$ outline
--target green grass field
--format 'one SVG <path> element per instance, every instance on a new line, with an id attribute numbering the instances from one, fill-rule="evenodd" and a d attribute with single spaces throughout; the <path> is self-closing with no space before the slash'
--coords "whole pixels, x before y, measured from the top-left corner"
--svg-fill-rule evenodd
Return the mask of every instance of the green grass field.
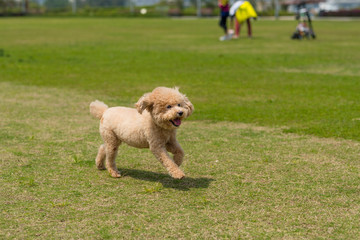
<path id="1" fill-rule="evenodd" d="M 2 19 L 0 23 L 0 46 L 4 53 L 0 60 L 0 81 L 13 82 L 22 84 L 77 89 L 84 92 L 91 92 L 95 98 L 104 96 L 110 98 L 114 104 L 133 104 L 141 94 L 159 85 L 171 86 L 177 85 L 192 98 L 198 108 L 192 119 L 201 120 L 230 121 L 252 123 L 269 126 L 286 126 L 290 132 L 311 134 L 323 137 L 338 137 L 360 141 L 360 110 L 359 98 L 360 86 L 360 38 L 359 21 L 351 22 L 315 22 L 315 29 L 319 39 L 315 41 L 290 41 L 290 37 L 296 25 L 296 21 L 280 22 L 266 21 L 254 23 L 254 39 L 242 39 L 225 43 L 217 41 L 221 31 L 215 19 L 207 20 L 127 19 Z"/>
<path id="2" fill-rule="evenodd" d="M 241 39 L 225 42 L 218 41 L 221 32 L 216 19 L 173 19 L 3 18 L 0 24 L 0 238 L 9 239 L 266 239 L 357 239 L 360 234 L 360 41 L 359 21 L 346 22 L 316 21 L 314 25 L 318 38 L 314 41 L 291 41 L 290 37 L 296 25 L 296 21 L 258 21 L 253 24 L 254 39 L 245 38 L 245 28 Z M 89 115 L 88 103 L 96 98 L 110 105 L 132 106 L 142 94 L 160 85 L 167 86 L 179 86 L 195 106 L 195 112 L 179 130 L 178 137 L 186 153 L 186 160 L 182 167 L 187 176 L 184 180 L 172 180 L 148 150 L 141 150 L 124 146 L 120 148 L 117 164 L 124 177 L 117 179 L 111 178 L 106 171 L 98 171 L 93 160 L 101 141 L 98 131 L 98 121 Z"/>

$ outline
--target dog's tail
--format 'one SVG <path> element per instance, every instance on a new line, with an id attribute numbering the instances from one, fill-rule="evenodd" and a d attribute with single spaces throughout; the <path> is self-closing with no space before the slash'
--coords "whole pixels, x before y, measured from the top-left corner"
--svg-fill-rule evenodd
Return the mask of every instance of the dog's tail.
<path id="1" fill-rule="evenodd" d="M 96 100 L 96 101 L 90 103 L 90 114 L 99 119 L 101 119 L 101 118 L 103 114 L 108 108 L 108 106 L 104 103 L 100 101 Z"/>

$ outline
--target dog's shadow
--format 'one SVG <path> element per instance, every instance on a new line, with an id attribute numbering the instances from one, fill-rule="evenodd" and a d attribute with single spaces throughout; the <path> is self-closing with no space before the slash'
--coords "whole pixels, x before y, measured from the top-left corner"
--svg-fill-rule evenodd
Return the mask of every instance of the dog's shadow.
<path id="1" fill-rule="evenodd" d="M 141 180 L 153 182 L 158 182 L 162 184 L 164 188 L 171 188 L 184 191 L 188 191 L 192 188 L 208 188 L 210 184 L 215 179 L 209 178 L 196 178 L 186 177 L 180 180 L 171 178 L 168 174 L 156 173 L 148 171 L 131 169 L 119 169 L 124 177 L 130 177 Z"/>

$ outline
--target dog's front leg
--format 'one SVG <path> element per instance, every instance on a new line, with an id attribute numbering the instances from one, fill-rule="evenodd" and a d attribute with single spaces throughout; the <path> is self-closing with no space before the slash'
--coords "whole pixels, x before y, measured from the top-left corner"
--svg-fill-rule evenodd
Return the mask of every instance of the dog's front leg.
<path id="1" fill-rule="evenodd" d="M 166 145 L 166 149 L 173 154 L 173 158 L 175 163 L 179 166 L 182 164 L 184 156 L 184 152 L 179 143 L 176 140 L 171 142 Z"/>
<path id="2" fill-rule="evenodd" d="M 150 147 L 150 149 L 155 156 L 162 164 L 167 170 L 173 178 L 177 179 L 181 179 L 185 177 L 185 175 L 181 169 L 178 166 L 171 158 L 167 152 L 165 147 Z"/>

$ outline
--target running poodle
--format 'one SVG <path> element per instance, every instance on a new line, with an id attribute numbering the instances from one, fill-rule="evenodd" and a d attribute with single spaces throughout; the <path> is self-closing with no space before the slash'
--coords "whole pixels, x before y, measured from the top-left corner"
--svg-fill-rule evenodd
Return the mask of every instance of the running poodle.
<path id="1" fill-rule="evenodd" d="M 180 145 L 176 139 L 176 131 L 184 119 L 191 115 L 195 108 L 185 95 L 181 94 L 177 88 L 158 87 L 151 92 L 143 95 L 136 104 L 136 109 L 124 107 L 114 107 L 110 108 L 105 104 L 97 100 L 90 104 L 90 113 L 95 117 L 100 119 L 100 134 L 104 142 L 100 147 L 96 159 L 96 165 L 98 169 L 105 169 L 104 162 L 106 162 L 106 167 L 112 177 L 122 177 L 116 166 L 115 160 L 118 150 L 119 145 L 123 142 L 131 146 L 139 148 L 149 148 L 155 156 L 163 165 L 174 179 L 180 179 L 186 176 L 179 167 L 183 160 L 184 152 Z M 167 151 L 173 153 L 173 160 L 169 155 Z"/>

